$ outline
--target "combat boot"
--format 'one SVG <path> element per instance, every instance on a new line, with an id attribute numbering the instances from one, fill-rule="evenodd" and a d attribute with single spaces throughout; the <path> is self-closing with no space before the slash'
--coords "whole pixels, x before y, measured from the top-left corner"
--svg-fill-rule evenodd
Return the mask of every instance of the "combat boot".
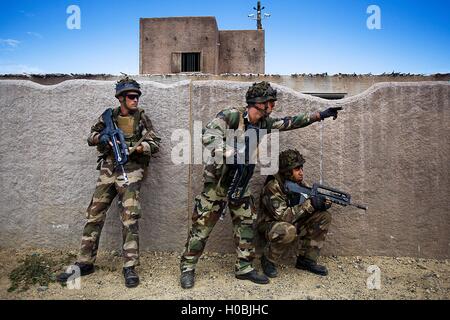
<path id="1" fill-rule="evenodd" d="M 269 279 L 266 275 L 262 274 L 263 275 L 258 274 L 256 270 L 252 270 L 252 271 L 245 274 L 237 275 L 236 276 L 237 279 L 244 280 L 249 280 L 255 283 L 260 284 L 267 284 L 269 283 Z"/>
<path id="2" fill-rule="evenodd" d="M 94 265 L 92 264 L 88 264 L 77 262 L 75 262 L 74 266 L 78 267 L 80 271 L 80 276 L 85 276 L 90 274 L 94 272 L 95 270 Z M 57 275 L 56 280 L 61 283 L 66 283 L 69 278 L 76 273 L 73 269 L 71 273 L 64 272 Z"/>
<path id="3" fill-rule="evenodd" d="M 266 275 L 271 278 L 274 278 L 278 276 L 278 273 L 275 264 L 270 261 L 263 255 L 262 254 L 261 261 L 261 266 L 264 273 Z"/>
<path id="4" fill-rule="evenodd" d="M 329 273 L 326 267 L 318 264 L 314 261 L 301 256 L 298 256 L 297 261 L 295 266 L 297 269 L 306 270 L 313 273 L 323 276 L 325 276 Z"/>
<path id="5" fill-rule="evenodd" d="M 180 278 L 181 287 L 185 289 L 188 289 L 193 287 L 195 282 L 195 274 L 193 270 L 190 271 L 182 272 Z"/>
<path id="6" fill-rule="evenodd" d="M 133 288 L 138 286 L 139 282 L 139 277 L 136 271 L 134 266 L 130 266 L 132 267 L 127 267 L 123 268 L 123 272 L 125 280 L 125 286 L 129 288 Z"/>

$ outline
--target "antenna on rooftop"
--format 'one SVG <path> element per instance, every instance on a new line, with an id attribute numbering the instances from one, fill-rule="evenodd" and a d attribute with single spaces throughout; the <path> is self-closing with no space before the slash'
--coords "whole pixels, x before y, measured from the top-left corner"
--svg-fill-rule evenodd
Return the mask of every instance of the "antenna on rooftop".
<path id="1" fill-rule="evenodd" d="M 266 9 L 264 8 L 266 7 L 261 7 L 261 1 L 258 1 L 257 3 L 257 7 L 253 7 L 253 9 L 257 11 L 256 17 L 255 18 L 255 14 L 250 14 L 247 16 L 253 20 L 257 20 L 257 28 L 258 30 L 262 30 L 263 29 L 262 24 L 262 19 L 265 19 L 270 17 L 272 15 L 268 13 L 264 13 L 262 16 L 262 10 Z"/>

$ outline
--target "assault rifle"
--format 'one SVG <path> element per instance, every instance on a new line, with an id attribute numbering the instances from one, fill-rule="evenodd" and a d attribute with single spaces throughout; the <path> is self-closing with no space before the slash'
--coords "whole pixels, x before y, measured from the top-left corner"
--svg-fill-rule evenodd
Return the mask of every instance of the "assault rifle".
<path id="1" fill-rule="evenodd" d="M 291 205 L 301 204 L 308 198 L 317 196 L 321 196 L 330 201 L 339 205 L 344 206 L 354 206 L 360 209 L 364 210 L 368 209 L 367 205 L 352 203 L 350 194 L 331 187 L 326 186 L 316 183 L 313 184 L 312 188 L 302 186 L 294 182 L 287 180 L 284 185 L 285 190 L 289 193 L 295 194 L 297 199 L 295 203 L 291 203 Z"/>
<path id="2" fill-rule="evenodd" d="M 109 141 L 111 142 L 115 160 L 116 166 L 120 166 L 125 184 L 129 181 L 126 173 L 123 166 L 128 162 L 129 151 L 125 141 L 124 135 L 121 129 L 117 127 L 113 120 L 112 115 L 112 109 L 108 108 L 102 115 L 102 118 L 105 125 L 104 135 L 105 133 L 108 137 Z M 120 142 L 120 147 L 119 145 L 118 141 Z"/>
<path id="3" fill-rule="evenodd" d="M 242 199 L 247 189 L 254 172 L 256 164 L 250 162 L 252 155 L 255 154 L 260 137 L 260 132 L 258 127 L 248 124 L 247 129 L 255 130 L 257 141 L 255 145 L 250 144 L 249 136 L 244 137 L 245 142 L 241 145 L 237 142 L 237 137 L 234 137 L 234 145 L 235 151 L 233 164 L 227 165 L 227 166 L 222 174 L 231 175 L 232 178 L 227 191 L 227 200 L 221 211 L 220 219 L 223 220 L 229 202 L 233 203 Z"/>
<path id="4" fill-rule="evenodd" d="M 240 200 L 243 196 L 246 190 L 254 171 L 255 165 L 253 164 L 239 164 L 235 166 L 235 172 L 229 188 L 227 193 L 227 197 L 229 201 L 235 201 Z"/>
<path id="5" fill-rule="evenodd" d="M 227 200 L 221 210 L 220 220 L 223 220 L 228 206 L 229 202 L 233 203 L 238 201 L 243 198 L 244 195 L 254 171 L 255 164 L 236 164 L 232 165 L 228 165 L 228 168 L 223 171 L 233 176 L 233 177 L 227 190 Z"/>

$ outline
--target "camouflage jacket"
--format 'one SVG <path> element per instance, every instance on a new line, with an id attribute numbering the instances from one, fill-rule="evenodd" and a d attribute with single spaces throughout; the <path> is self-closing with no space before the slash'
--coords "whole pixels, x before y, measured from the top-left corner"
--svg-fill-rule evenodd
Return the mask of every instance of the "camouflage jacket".
<path id="1" fill-rule="evenodd" d="M 142 154 L 134 153 L 131 158 L 132 160 L 138 157 L 146 157 L 148 158 L 159 151 L 161 139 L 154 133 L 152 123 L 149 117 L 145 114 L 144 109 L 138 108 L 139 116 L 139 122 L 137 126 L 137 132 L 134 132 L 133 138 L 129 139 L 126 137 L 126 142 L 128 147 L 132 147 L 138 140 L 148 132 L 150 132 L 150 137 L 146 138 L 141 144 L 143 147 L 144 152 Z M 101 115 L 95 124 L 91 127 L 91 131 L 87 139 L 88 145 L 91 146 L 97 146 L 98 151 L 105 156 L 112 156 L 112 148 L 108 145 L 94 144 L 94 138 L 99 135 L 101 131 L 105 128 L 105 125 Z M 117 124 L 117 116 L 120 110 L 120 107 L 113 109 L 113 121 Z"/>
<path id="2" fill-rule="evenodd" d="M 240 108 L 232 108 L 223 110 L 217 114 L 215 118 L 207 124 L 203 131 L 202 140 L 203 146 L 211 151 L 211 157 L 225 155 L 227 147 L 226 144 L 226 133 L 227 129 L 237 130 L 242 122 L 244 126 L 244 130 L 247 128 L 248 122 L 246 107 Z M 281 118 L 274 118 L 268 117 L 261 120 L 255 127 L 262 129 L 266 129 L 268 134 L 273 130 L 286 131 L 301 128 L 311 124 L 310 117 L 310 113 L 301 113 L 294 116 L 289 116 Z M 222 174 L 222 165 L 207 162 L 204 175 L 205 182 L 218 182 Z"/>
<path id="3" fill-rule="evenodd" d="M 274 222 L 284 222 L 293 223 L 310 215 L 315 211 L 309 198 L 301 204 L 290 207 L 288 205 L 288 196 L 283 187 L 283 181 L 279 174 L 268 178 L 268 181 L 263 188 L 260 199 L 260 210 L 258 214 L 258 225 Z M 305 183 L 301 185 L 307 186 Z M 259 225 L 257 229 L 261 229 Z"/>

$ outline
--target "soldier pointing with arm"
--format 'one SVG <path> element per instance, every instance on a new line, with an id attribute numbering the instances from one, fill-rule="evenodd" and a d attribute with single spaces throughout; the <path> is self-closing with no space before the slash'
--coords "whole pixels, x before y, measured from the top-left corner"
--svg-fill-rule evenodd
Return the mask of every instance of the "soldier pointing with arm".
<path id="1" fill-rule="evenodd" d="M 195 203 L 190 230 L 180 264 L 181 274 L 180 281 L 182 288 L 189 288 L 194 287 L 195 267 L 204 249 L 210 233 L 219 219 L 224 207 L 228 203 L 232 219 L 234 240 L 237 256 L 235 267 L 236 279 L 247 280 L 260 284 L 266 284 L 270 280 L 264 275 L 258 274 L 253 267 L 253 260 L 255 256 L 255 249 L 253 244 L 254 234 L 253 226 L 256 219 L 256 214 L 253 199 L 247 187 L 242 198 L 237 201 L 228 201 L 227 194 L 231 179 L 227 175 L 231 174 L 226 168 L 227 164 L 207 163 L 204 168 L 204 185 L 202 193 L 195 198 Z M 271 87 L 268 82 L 254 83 L 248 90 L 246 96 L 247 108 L 232 108 L 221 111 L 204 129 L 202 140 L 205 147 L 211 150 L 211 157 L 223 156 L 228 157 L 233 156 L 226 147 L 226 129 L 246 130 L 250 128 L 267 129 L 268 134 L 272 130 L 286 131 L 301 128 L 329 117 L 336 118 L 339 108 L 329 108 L 322 112 L 308 113 L 301 113 L 292 117 L 276 118 L 270 117 L 277 100 L 277 91 Z"/>

